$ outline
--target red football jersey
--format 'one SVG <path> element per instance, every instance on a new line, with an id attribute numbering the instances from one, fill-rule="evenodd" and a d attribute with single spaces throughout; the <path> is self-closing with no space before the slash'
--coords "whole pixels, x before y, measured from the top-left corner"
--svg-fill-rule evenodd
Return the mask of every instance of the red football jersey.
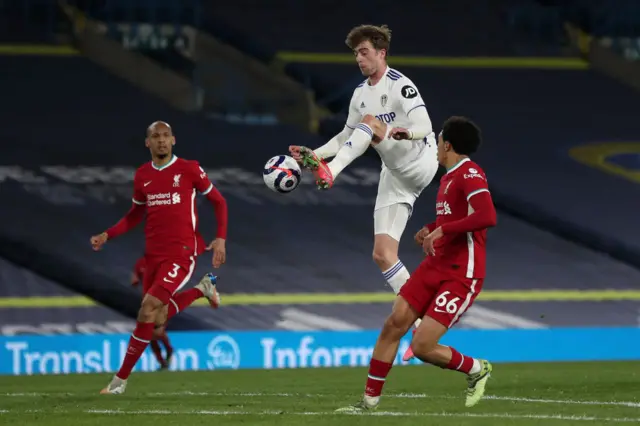
<path id="1" fill-rule="evenodd" d="M 473 196 L 483 192 L 489 192 L 486 176 L 482 169 L 474 162 L 466 158 L 448 171 L 441 179 L 436 202 L 436 228 L 444 224 L 462 219 L 474 211 L 469 201 Z M 484 278 L 486 267 L 486 239 L 487 229 L 479 231 L 445 235 L 434 242 L 435 256 L 429 256 L 426 261 L 435 268 L 446 271 L 455 275 L 470 278 Z"/>
<path id="2" fill-rule="evenodd" d="M 150 256 L 178 257 L 196 255 L 202 252 L 202 240 L 197 235 L 198 218 L 195 201 L 196 191 L 206 194 L 213 189 L 213 185 L 206 174 L 197 161 L 184 160 L 174 156 L 166 166 L 157 167 L 151 162 L 145 164 L 137 170 L 134 179 L 134 188 L 133 203 L 146 205 L 145 242 L 145 255 Z"/>

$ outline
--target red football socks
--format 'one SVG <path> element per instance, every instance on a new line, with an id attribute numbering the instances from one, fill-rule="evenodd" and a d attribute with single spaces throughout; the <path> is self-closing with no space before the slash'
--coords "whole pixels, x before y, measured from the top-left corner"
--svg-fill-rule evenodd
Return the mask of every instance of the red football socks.
<path id="1" fill-rule="evenodd" d="M 472 368 L 475 360 L 471 357 L 465 356 L 457 351 L 456 349 L 450 348 L 452 355 L 451 359 L 448 364 L 444 368 L 446 369 L 459 371 L 468 374 Z"/>
<path id="2" fill-rule="evenodd" d="M 132 370 L 153 337 L 154 323 L 145 323 L 137 322 L 136 327 L 130 339 L 127 351 L 121 367 L 116 376 L 121 379 L 126 380 L 129 376 Z"/>
<path id="3" fill-rule="evenodd" d="M 157 340 L 163 341 L 162 342 L 167 352 L 172 351 L 172 347 L 168 336 L 165 331 L 165 333 Z"/>
<path id="4" fill-rule="evenodd" d="M 387 376 L 392 367 L 392 364 L 380 361 L 372 358 L 370 364 L 368 376 L 365 391 L 365 395 L 372 397 L 378 397 L 380 396 Z"/>
<path id="5" fill-rule="evenodd" d="M 154 340 L 150 342 L 150 344 L 151 348 L 157 361 L 160 365 L 163 365 L 164 361 L 161 348 L 159 343 L 155 340 Z"/>
<path id="6" fill-rule="evenodd" d="M 203 297 L 203 292 L 196 288 L 191 288 L 191 289 L 183 291 L 174 295 L 170 301 L 168 307 L 168 315 L 167 319 L 171 318 L 179 312 L 185 309 L 189 306 L 196 300 Z"/>

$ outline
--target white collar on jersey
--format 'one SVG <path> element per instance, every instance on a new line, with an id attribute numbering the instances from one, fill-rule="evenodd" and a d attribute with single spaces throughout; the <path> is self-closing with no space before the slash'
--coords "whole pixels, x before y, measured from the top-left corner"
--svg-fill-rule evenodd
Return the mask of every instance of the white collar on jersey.
<path id="1" fill-rule="evenodd" d="M 174 155 L 173 155 L 171 160 L 166 164 L 163 166 L 157 167 L 152 160 L 151 164 L 153 168 L 159 171 L 163 170 L 174 164 L 177 161 L 178 157 Z"/>
<path id="2" fill-rule="evenodd" d="M 463 164 L 469 161 L 471 161 L 470 158 L 466 157 L 458 162 L 458 163 L 448 170 L 447 173 L 450 173 L 454 171 L 460 167 Z"/>
<path id="3" fill-rule="evenodd" d="M 371 85 L 368 77 L 366 81 L 365 80 L 365 85 L 370 88 L 374 88 L 375 87 L 383 81 L 387 76 L 387 75 L 391 69 L 387 63 L 385 71 L 382 76 L 380 80 L 374 85 Z"/>

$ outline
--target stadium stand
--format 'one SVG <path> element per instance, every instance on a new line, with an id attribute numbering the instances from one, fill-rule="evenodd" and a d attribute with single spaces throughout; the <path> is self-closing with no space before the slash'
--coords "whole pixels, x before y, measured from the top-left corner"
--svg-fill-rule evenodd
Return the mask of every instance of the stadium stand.
<path id="1" fill-rule="evenodd" d="M 247 52 L 269 62 L 286 58 L 282 53 L 325 53 L 351 55 L 344 41 L 347 33 L 353 26 L 364 23 L 387 24 L 394 32 L 390 56 L 473 57 L 506 57 L 516 55 L 530 55 L 562 56 L 566 52 L 556 43 L 541 40 L 538 33 L 530 35 L 527 43 L 520 42 L 517 31 L 505 16 L 511 14 L 519 2 L 496 0 L 481 2 L 470 0 L 455 0 L 444 3 L 423 1 L 411 3 L 410 13 L 385 13 L 382 21 L 379 12 L 388 8 L 388 3 L 382 0 L 341 3 L 322 1 L 310 3 L 282 0 L 261 4 L 246 0 L 241 0 L 220 8 L 211 3 L 204 4 L 201 24 L 203 29 Z M 317 57 L 307 63 L 286 60 L 285 69 L 288 74 L 312 87 L 320 103 L 335 111 L 343 110 L 344 104 L 350 98 L 352 88 L 362 80 L 353 66 L 351 78 L 338 80 L 316 65 L 323 60 Z M 240 20 L 233 19 L 249 7 L 255 12 Z M 263 22 L 284 20 L 288 25 L 265 26 Z M 458 10 L 468 11 L 462 17 Z"/>
<path id="2" fill-rule="evenodd" d="M 359 159 L 333 191 L 318 194 L 308 177 L 295 193 L 284 196 L 267 191 L 260 175 L 265 160 L 285 150 L 290 141 L 313 146 L 321 142 L 317 137 L 286 126 L 240 126 L 177 112 L 80 57 L 46 58 L 0 57 L 0 66 L 9 71 L 0 88 L 10 101 L 2 105 L 2 121 L 11 125 L 0 126 L 0 138 L 14 148 L 3 155 L 1 194 L 12 201 L 12 209 L 0 209 L 0 255 L 114 309 L 135 311 L 140 295 L 128 286 L 129 270 L 143 249 L 140 230 L 111 243 L 99 255 L 90 251 L 87 238 L 117 220 L 130 206 L 132 170 L 148 158 L 142 143 L 146 124 L 162 118 L 174 126 L 178 142 L 177 155 L 198 159 L 228 199 L 231 218 L 228 251 L 229 261 L 221 271 L 220 290 L 231 297 L 249 293 L 245 303 L 231 304 L 216 312 L 199 306 L 176 317 L 174 328 L 250 329 L 255 328 L 361 328 L 376 325 L 389 310 L 389 303 L 353 303 L 346 306 L 326 303 L 292 303 L 262 304 L 263 294 L 381 292 L 386 288 L 370 257 L 372 220 L 371 210 L 380 163 L 367 158 Z M 612 258 L 560 238 L 500 211 L 498 228 L 490 232 L 489 278 L 485 289 L 526 291 L 534 289 L 592 290 L 637 288 L 640 272 Z M 531 128 L 540 113 L 552 111 L 551 117 L 563 117 L 562 96 L 554 106 L 544 103 L 544 92 L 519 92 L 493 72 L 427 74 L 430 81 L 442 81 L 437 90 L 415 79 L 439 108 L 433 110 L 435 123 L 451 112 L 473 115 L 485 128 L 487 141 L 483 158 L 493 188 L 508 193 L 507 179 L 534 177 L 544 186 L 544 174 L 519 172 L 538 163 L 516 163 L 519 171 L 505 176 L 510 159 L 519 158 L 508 149 L 538 149 L 549 128 Z M 599 317 L 588 319 L 593 304 L 572 302 L 505 302 L 486 300 L 464 324 L 468 327 L 541 327 L 598 321 L 600 325 L 636 323 L 637 318 L 628 302 L 598 302 Z M 434 186 L 419 200 L 401 248 L 401 257 L 411 269 L 421 260 L 421 252 L 412 245 L 411 234 L 433 215 Z M 200 212 L 203 235 L 212 237 L 214 227 L 212 209 L 204 203 Z M 518 119 L 500 107 L 510 92 L 513 111 L 528 112 Z M 56 108 L 22 95 L 28 90 L 44 99 L 56 99 Z M 313 222 L 312 233 L 301 236 L 296 231 L 296 224 Z M 206 255 L 199 262 L 196 277 L 209 270 Z M 552 155 L 545 153 L 545 173 L 553 173 Z M 534 87 L 539 74 L 522 71 Z M 546 73 L 540 91 L 554 77 Z M 561 79 L 554 88 L 569 84 L 571 79 Z M 537 192 L 525 193 L 529 202 Z M 462 82 L 476 77 L 475 85 Z M 565 124 L 559 119 L 548 126 Z M 551 135 L 562 136 L 561 128 Z"/>
<path id="3" fill-rule="evenodd" d="M 5 259 L 0 258 L 0 320 L 0 335 L 44 334 L 42 335 L 79 333 L 83 334 L 102 333 L 129 333 L 136 323 L 130 318 L 114 310 L 95 304 L 88 305 L 83 296 L 72 292 L 62 285 L 9 262 Z M 60 306 L 55 306 L 56 301 L 62 302 Z M 71 302 L 72 297 L 76 305 Z"/>

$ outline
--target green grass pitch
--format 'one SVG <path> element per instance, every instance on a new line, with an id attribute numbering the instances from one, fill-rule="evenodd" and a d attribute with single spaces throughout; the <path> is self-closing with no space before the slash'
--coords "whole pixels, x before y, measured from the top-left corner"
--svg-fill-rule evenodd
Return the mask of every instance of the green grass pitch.
<path id="1" fill-rule="evenodd" d="M 109 374 L 91 375 L 0 377 L 0 424 L 23 426 L 32 424 L 63 425 L 125 425 L 129 426 L 166 425 L 361 425 L 475 425 L 579 425 L 640 424 L 640 368 L 636 362 L 497 364 L 488 385 L 486 398 L 470 410 L 464 407 L 465 378 L 462 374 L 428 366 L 409 366 L 395 367 L 388 378 L 379 410 L 372 414 L 360 415 L 333 414 L 333 410 L 357 401 L 363 391 L 367 370 L 360 368 L 309 369 L 134 373 L 130 378 L 126 395 L 98 395 L 110 378 Z"/>

